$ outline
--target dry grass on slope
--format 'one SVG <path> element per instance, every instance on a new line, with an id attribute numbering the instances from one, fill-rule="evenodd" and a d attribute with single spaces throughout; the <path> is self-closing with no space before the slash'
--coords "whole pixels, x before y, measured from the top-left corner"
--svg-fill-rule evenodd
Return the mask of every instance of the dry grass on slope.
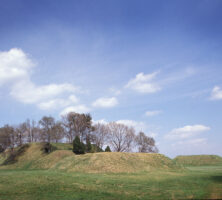
<path id="1" fill-rule="evenodd" d="M 80 172 L 97 173 L 130 173 L 144 171 L 151 171 L 157 169 L 170 170 L 175 169 L 179 169 L 180 167 L 176 165 L 173 161 L 166 157 L 160 154 L 156 154 L 134 153 L 122 153 L 112 152 L 110 153 L 106 152 L 101 153 L 97 153 L 81 155 L 75 155 L 69 156 L 63 159 L 56 164 L 53 168 L 58 169 L 64 170 L 72 172 L 76 171 Z"/>

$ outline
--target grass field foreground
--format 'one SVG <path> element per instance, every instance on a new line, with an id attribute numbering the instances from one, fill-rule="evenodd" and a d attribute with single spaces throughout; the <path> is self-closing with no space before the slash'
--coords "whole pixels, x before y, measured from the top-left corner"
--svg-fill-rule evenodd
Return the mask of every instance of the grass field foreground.
<path id="1" fill-rule="evenodd" d="M 103 174 L 93 174 L 73 172 L 67 172 L 48 170 L 0 170 L 0 200 L 23 200 L 34 199 L 32 200 L 42 199 L 48 200 L 57 199 L 63 200 L 80 199 L 138 199 L 213 199 L 222 198 L 222 166 L 216 172 L 209 167 L 201 170 L 198 169 L 185 172 L 170 172 L 158 171 L 147 173 L 139 173 Z"/>

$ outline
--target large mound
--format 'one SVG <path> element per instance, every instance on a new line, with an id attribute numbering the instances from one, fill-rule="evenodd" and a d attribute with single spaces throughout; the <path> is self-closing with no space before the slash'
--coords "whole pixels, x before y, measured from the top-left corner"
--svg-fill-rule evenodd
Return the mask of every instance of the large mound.
<path id="1" fill-rule="evenodd" d="M 50 153 L 44 153 L 44 144 L 31 144 L 16 150 L 20 153 L 15 153 L 16 156 L 6 159 L 4 163 L 1 167 L 7 169 L 11 168 L 26 169 L 56 169 L 68 171 L 84 172 L 91 173 L 105 173 L 109 172 L 114 173 L 128 172 L 151 171 L 157 169 L 169 170 L 176 169 L 180 169 L 176 162 L 161 154 L 134 153 L 121 153 L 113 152 L 91 153 L 86 154 L 82 155 L 75 155 L 72 151 L 68 150 L 56 150 Z M 63 149 L 61 144 L 59 149 Z"/>
<path id="2" fill-rule="evenodd" d="M 222 165 L 222 157 L 215 155 L 193 155 L 189 156 L 178 156 L 174 159 L 176 162 L 185 166 L 196 166 L 213 165 Z"/>
<path id="3" fill-rule="evenodd" d="M 81 155 L 75 155 L 69 156 L 63 159 L 52 168 L 59 169 L 63 169 L 69 171 L 77 171 L 94 173 L 101 172 L 103 173 L 108 172 L 118 173 L 123 172 L 132 172 L 145 171 L 149 171 L 157 169 L 162 169 L 167 170 L 176 169 L 180 168 L 172 160 L 160 154 L 156 154 L 134 153 L 124 153 L 114 152 L 110 153 L 107 152 L 97 153 Z"/>

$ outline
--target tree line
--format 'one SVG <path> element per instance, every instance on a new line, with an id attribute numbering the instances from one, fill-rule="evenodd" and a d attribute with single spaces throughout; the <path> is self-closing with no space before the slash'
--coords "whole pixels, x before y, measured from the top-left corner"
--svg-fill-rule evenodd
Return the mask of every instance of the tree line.
<path id="1" fill-rule="evenodd" d="M 44 116 L 37 122 L 33 120 L 28 120 L 22 123 L 15 126 L 6 125 L 0 128 L 0 152 L 4 152 L 7 148 L 12 150 L 16 147 L 20 146 L 27 143 L 37 142 L 56 143 L 62 142 L 65 143 L 73 143 L 75 149 L 75 142 L 77 147 L 79 144 L 87 152 L 95 152 L 102 151 L 105 146 L 109 151 L 122 152 L 130 152 L 134 151 L 140 152 L 155 153 L 159 152 L 155 144 L 155 140 L 151 137 L 148 137 L 145 133 L 141 132 L 137 134 L 134 128 L 125 125 L 120 123 L 115 122 L 111 122 L 107 124 L 97 123 L 92 123 L 92 118 L 90 114 L 81 114 L 73 112 L 70 112 L 57 121 L 53 117 L 49 116 Z"/>

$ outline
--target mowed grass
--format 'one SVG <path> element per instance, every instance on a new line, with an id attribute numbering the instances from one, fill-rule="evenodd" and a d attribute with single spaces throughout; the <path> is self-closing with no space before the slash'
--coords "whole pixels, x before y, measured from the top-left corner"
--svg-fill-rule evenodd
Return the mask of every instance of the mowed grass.
<path id="1" fill-rule="evenodd" d="M 207 167 L 196 168 L 194 167 L 186 171 L 163 171 L 159 170 L 150 172 L 130 173 L 109 173 L 105 174 L 72 172 L 66 172 L 58 170 L 6 170 L 0 169 L 0 200 L 28 200 L 30 199 L 35 200 L 40 199 L 46 200 L 57 199 L 61 200 L 86 199 L 127 199 L 181 199 L 222 199 L 222 166 L 217 166 L 217 170 L 211 170 L 211 167 L 207 166 Z"/>

